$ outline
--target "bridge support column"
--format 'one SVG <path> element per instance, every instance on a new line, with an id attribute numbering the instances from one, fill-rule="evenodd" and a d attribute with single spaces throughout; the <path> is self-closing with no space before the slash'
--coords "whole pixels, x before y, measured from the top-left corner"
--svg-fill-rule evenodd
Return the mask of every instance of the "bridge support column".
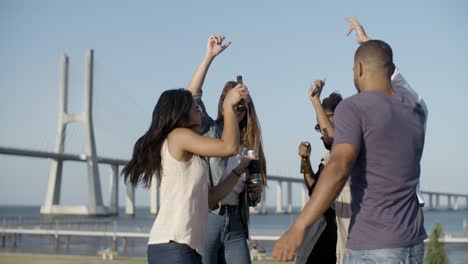
<path id="1" fill-rule="evenodd" d="M 126 204 L 125 213 L 128 215 L 134 215 L 135 213 L 135 203 L 134 205 L 135 197 L 135 189 L 129 181 L 127 184 L 126 182 Z"/>
<path id="2" fill-rule="evenodd" d="M 432 210 L 433 208 L 433 199 L 432 201 L 433 197 L 432 193 L 429 193 L 429 209 Z"/>
<path id="3" fill-rule="evenodd" d="M 283 208 L 282 207 L 282 181 L 277 181 L 277 185 L 276 202 L 276 213 L 279 214 L 283 214 L 284 212 Z"/>
<path id="4" fill-rule="evenodd" d="M 85 154 L 82 159 L 86 161 L 87 165 L 88 183 L 88 205 L 70 206 L 60 205 L 60 198 L 63 164 L 63 160 L 57 158 L 52 160 L 48 184 L 48 188 L 45 201 L 40 210 L 41 214 L 52 215 L 56 214 L 63 215 L 109 215 L 108 208 L 103 206 L 100 178 L 99 177 L 98 162 L 92 117 L 92 99 L 93 77 L 93 50 L 89 50 L 86 59 L 86 65 L 84 93 L 84 111 L 77 114 L 69 114 L 67 108 L 68 72 L 68 58 L 65 54 L 62 59 L 62 77 L 60 91 L 58 124 L 54 152 L 59 154 L 63 154 L 66 132 L 66 123 L 79 122 L 83 123 L 85 130 Z"/>
<path id="5" fill-rule="evenodd" d="M 458 196 L 454 196 L 454 201 L 453 210 L 458 210 Z"/>
<path id="6" fill-rule="evenodd" d="M 57 250 L 59 249 L 60 245 L 60 238 L 58 234 L 55 234 L 54 237 L 54 249 Z"/>
<path id="7" fill-rule="evenodd" d="M 118 215 L 118 178 L 118 165 L 113 164 L 115 165 L 111 165 L 111 169 L 110 184 L 110 204 L 111 214 L 116 215 Z"/>
<path id="8" fill-rule="evenodd" d="M 67 112 L 68 75 L 69 61 L 68 56 L 63 55 L 61 61 L 61 80 L 59 96 L 59 109 L 58 126 L 56 132 L 56 136 L 54 152 L 59 153 L 63 153 L 66 134 L 66 125 L 67 123 L 65 119 Z M 52 214 L 52 206 L 60 204 L 60 192 L 62 179 L 63 161 L 52 159 L 51 164 L 45 201 L 40 210 L 41 214 Z"/>
<path id="9" fill-rule="evenodd" d="M 265 188 L 262 192 L 261 206 L 261 210 L 260 213 L 264 215 L 267 214 L 266 201 L 266 191 Z"/>
<path id="10" fill-rule="evenodd" d="M 293 210 L 292 207 L 292 184 L 293 183 L 289 182 L 287 184 L 287 213 L 290 214 L 291 214 Z"/>
<path id="11" fill-rule="evenodd" d="M 436 204 L 435 208 L 438 209 L 440 209 L 440 195 L 438 194 L 436 194 Z"/>
<path id="12" fill-rule="evenodd" d="M 448 209 L 450 210 L 454 209 L 452 207 L 452 195 L 447 195 L 448 199 Z"/>

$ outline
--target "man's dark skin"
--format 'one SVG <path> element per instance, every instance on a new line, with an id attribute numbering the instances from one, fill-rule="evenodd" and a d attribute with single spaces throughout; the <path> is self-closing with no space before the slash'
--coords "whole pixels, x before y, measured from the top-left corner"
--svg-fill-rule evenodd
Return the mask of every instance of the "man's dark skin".
<path id="1" fill-rule="evenodd" d="M 330 161 L 323 170 L 320 178 L 310 199 L 291 227 L 275 244 L 273 251 L 273 257 L 280 261 L 289 261 L 293 259 L 304 238 L 305 229 L 312 224 L 329 208 L 331 204 L 336 198 L 345 184 L 359 154 L 358 150 L 352 144 L 337 144 L 332 147 Z M 357 32 L 357 39 L 361 46 L 358 50 L 355 55 L 353 71 L 354 73 L 354 82 L 358 92 L 371 91 L 378 92 L 387 95 L 393 95 L 396 93 L 391 84 L 391 75 L 395 68 L 392 62 L 386 57 L 382 55 L 381 47 L 373 41 L 369 41 L 357 19 L 353 18 L 348 20 L 351 24 L 347 34 L 354 30 Z"/>

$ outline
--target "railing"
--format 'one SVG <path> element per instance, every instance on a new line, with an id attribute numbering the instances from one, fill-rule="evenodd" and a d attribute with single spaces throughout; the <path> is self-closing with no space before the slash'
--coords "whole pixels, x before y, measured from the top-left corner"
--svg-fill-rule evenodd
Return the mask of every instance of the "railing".
<path id="1" fill-rule="evenodd" d="M 118 249 L 118 239 L 122 239 L 122 250 L 125 252 L 127 248 L 128 240 L 129 238 L 138 239 L 148 239 L 149 235 L 149 232 L 123 232 L 116 229 L 103 231 L 89 230 L 77 230 L 59 229 L 51 228 L 47 229 L 35 228 L 24 228 L 21 227 L 17 228 L 0 228 L 0 235 L 2 238 L 2 248 L 7 248 L 7 238 L 10 237 L 13 247 L 17 247 L 18 243 L 16 242 L 20 239 L 21 235 L 28 235 L 49 236 L 53 238 L 53 246 L 57 251 L 60 247 L 60 243 L 64 240 L 60 238 L 66 238 L 65 242 L 67 248 L 70 245 L 71 237 L 107 237 L 112 239 L 112 250 L 117 251 Z M 468 243 L 468 237 L 455 237 L 450 234 L 446 234 L 439 241 L 447 243 L 454 243 L 463 244 Z M 280 237 L 277 235 L 251 235 L 251 241 L 259 240 L 262 241 L 276 241 Z M 423 242 L 428 242 L 429 238 Z"/>

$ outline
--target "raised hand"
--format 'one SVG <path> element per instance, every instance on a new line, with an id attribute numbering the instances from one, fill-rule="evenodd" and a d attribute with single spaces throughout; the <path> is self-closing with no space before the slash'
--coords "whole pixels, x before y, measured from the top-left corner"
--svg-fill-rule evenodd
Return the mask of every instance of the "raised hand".
<path id="1" fill-rule="evenodd" d="M 315 100 L 319 100 L 320 102 L 320 96 L 324 86 L 325 86 L 325 79 L 323 80 L 315 80 L 311 85 L 310 83 L 309 92 L 309 98 L 311 101 Z"/>
<path id="2" fill-rule="evenodd" d="M 227 106 L 228 107 L 233 107 L 237 104 L 243 99 L 243 100 L 248 101 L 250 97 L 249 98 L 249 93 L 246 86 L 242 85 L 243 84 L 238 84 L 228 92 L 224 101 L 223 106 L 225 110 Z"/>
<path id="3" fill-rule="evenodd" d="M 232 42 L 230 41 L 224 44 L 223 43 L 226 37 L 222 36 L 218 36 L 210 35 L 207 42 L 206 56 L 209 57 L 213 58 L 222 53 L 225 49 L 229 47 Z"/>
<path id="4" fill-rule="evenodd" d="M 311 146 L 309 142 L 305 141 L 303 142 L 301 142 L 299 146 L 298 153 L 300 157 L 309 157 L 311 153 Z"/>
<path id="5" fill-rule="evenodd" d="M 260 195 L 263 190 L 263 186 L 262 182 L 255 183 L 251 182 L 247 183 L 247 189 L 249 194 Z"/>
<path id="6" fill-rule="evenodd" d="M 358 44 L 361 44 L 369 40 L 369 38 L 364 30 L 364 29 L 357 19 L 358 18 L 354 17 L 350 18 L 346 17 L 345 20 L 352 24 L 348 27 L 347 36 L 349 36 L 354 29 L 356 32 L 356 40 Z"/>

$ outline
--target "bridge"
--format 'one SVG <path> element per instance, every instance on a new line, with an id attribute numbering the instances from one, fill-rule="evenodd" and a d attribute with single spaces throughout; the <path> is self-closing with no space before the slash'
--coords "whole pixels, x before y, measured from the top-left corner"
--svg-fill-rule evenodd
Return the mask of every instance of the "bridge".
<path id="1" fill-rule="evenodd" d="M 44 204 L 41 208 L 41 214 L 48 215 L 117 215 L 119 206 L 118 201 L 119 167 L 125 165 L 129 161 L 97 156 L 92 119 L 93 58 L 93 51 L 89 50 L 87 56 L 87 66 L 84 90 L 85 108 L 83 112 L 76 114 L 71 114 L 67 112 L 68 76 L 68 56 L 62 55 L 62 75 L 60 88 L 59 107 L 60 105 L 55 147 L 53 152 L 5 147 L 0 146 L 0 154 L 36 158 L 50 159 L 51 163 L 51 168 L 49 176 L 48 188 Z M 60 201 L 62 172 L 64 161 L 85 162 L 88 168 L 88 205 L 62 205 Z M 292 185 L 299 185 L 301 192 L 301 208 L 306 204 L 308 197 L 302 179 L 275 175 L 268 175 L 269 182 L 276 182 L 276 214 L 292 213 L 293 209 L 292 198 Z M 66 130 L 66 125 L 72 122 L 80 122 L 84 124 L 86 133 L 86 146 L 84 154 L 74 154 L 64 153 L 64 149 Z M 460 210 L 459 201 L 465 201 L 465 209 L 468 209 L 468 195 L 462 194 L 422 191 L 422 194 L 426 197 L 428 209 L 443 209 L 440 204 L 441 198 L 448 200 L 448 209 Z M 98 167 L 99 163 L 109 165 L 111 170 L 110 179 L 110 189 L 109 206 L 104 206 Z M 129 184 L 126 186 L 125 213 L 129 215 L 135 215 L 135 188 Z M 158 197 L 157 178 L 154 176 L 150 190 L 150 212 L 155 215 L 158 211 Z M 252 212 L 267 214 L 266 203 L 268 197 L 264 190 L 259 210 L 251 208 Z M 286 184 L 286 207 L 283 206 L 283 188 Z"/>
<path id="2" fill-rule="evenodd" d="M 293 212 L 292 195 L 293 193 L 292 188 L 293 184 L 300 186 L 301 194 L 301 202 L 300 207 L 303 207 L 307 201 L 307 192 L 304 186 L 302 179 L 282 176 L 268 175 L 268 182 L 276 182 L 276 208 L 275 212 L 279 214 Z M 426 200 L 426 207 L 430 210 L 444 209 L 459 210 L 464 208 L 459 206 L 458 200 L 465 200 L 465 204 L 464 209 L 468 209 L 468 195 L 462 194 L 439 192 L 425 191 L 421 191 Z M 0 147 L 0 154 L 36 158 L 50 159 L 56 161 L 66 161 L 89 162 L 90 157 L 84 154 L 79 155 L 75 154 L 60 153 L 41 151 L 13 148 Z M 110 166 L 111 172 L 110 177 L 111 181 L 110 187 L 109 207 L 108 214 L 117 214 L 119 205 L 118 201 L 119 167 L 125 165 L 129 161 L 102 157 L 97 157 L 96 162 L 100 164 L 105 164 Z M 135 188 L 129 184 L 126 187 L 125 212 L 129 215 L 134 215 L 135 211 Z M 155 177 L 150 188 L 150 212 L 157 215 L 158 207 L 158 196 L 157 181 Z M 266 202 L 268 198 L 266 192 L 262 192 L 262 200 L 258 210 L 253 207 L 251 211 L 263 214 L 267 214 Z M 286 204 L 284 207 L 283 190 L 284 185 L 286 185 Z M 442 198 L 447 200 L 447 207 L 442 207 L 440 201 Z M 82 214 L 79 211 L 74 214 Z"/>

